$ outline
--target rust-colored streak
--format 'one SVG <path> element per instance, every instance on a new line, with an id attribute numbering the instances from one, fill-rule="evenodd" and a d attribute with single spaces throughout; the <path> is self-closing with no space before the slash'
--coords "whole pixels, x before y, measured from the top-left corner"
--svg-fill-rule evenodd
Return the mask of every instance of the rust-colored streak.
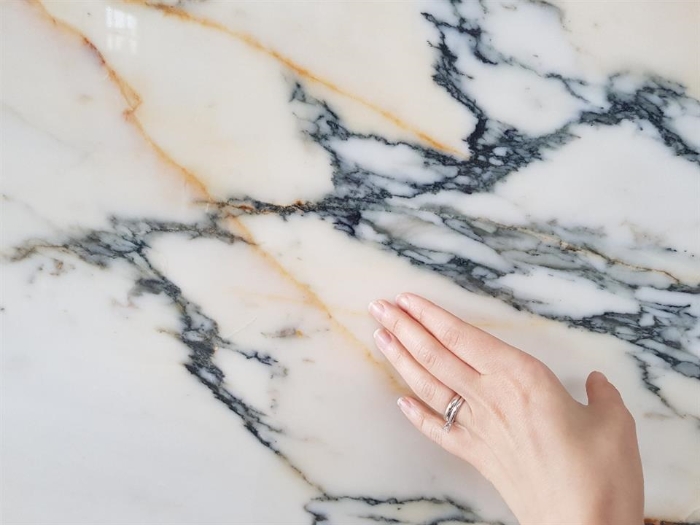
<path id="1" fill-rule="evenodd" d="M 436 139 L 400 118 L 396 115 L 372 102 L 352 93 L 333 82 L 322 77 L 299 64 L 271 47 L 267 46 L 250 34 L 228 28 L 224 25 L 209 19 L 193 15 L 178 7 L 158 4 L 152 4 L 145 0 L 121 0 L 127 3 L 136 4 L 161 11 L 164 15 L 175 17 L 184 21 L 192 22 L 204 27 L 222 32 L 236 39 L 251 48 L 273 59 L 306 80 L 323 86 L 336 94 L 346 97 L 380 115 L 402 130 L 407 131 L 423 142 L 438 150 L 463 158 L 464 154 L 458 150 Z"/>
<path id="2" fill-rule="evenodd" d="M 142 124 L 132 112 L 124 116 L 136 127 L 140 134 L 146 142 L 157 154 L 164 162 L 172 167 L 181 174 L 185 181 L 195 192 L 205 203 L 211 203 L 213 199 L 209 191 L 203 182 L 190 170 L 179 164 L 154 141 L 151 136 L 147 133 Z"/>
<path id="3" fill-rule="evenodd" d="M 346 327 L 335 319 L 330 309 L 316 293 L 312 290 L 310 286 L 297 280 L 290 272 L 271 255 L 256 244 L 253 236 L 249 229 L 244 225 L 242 221 L 235 217 L 229 215 L 229 220 L 234 221 L 241 235 L 246 241 L 250 242 L 253 249 L 257 251 L 260 256 L 281 275 L 293 283 L 303 293 L 307 303 L 324 313 L 336 330 L 355 345 L 363 349 L 365 355 L 371 362 L 381 366 L 381 365 L 374 357 L 368 348 Z M 398 387 L 398 383 L 389 375 L 392 382 L 393 386 Z"/>
<path id="4" fill-rule="evenodd" d="M 97 47 L 84 35 L 74 27 L 50 14 L 40 0 L 25 0 L 38 10 L 52 25 L 77 37 L 92 53 L 107 72 L 110 79 L 117 87 L 127 103 L 129 109 L 125 112 L 127 119 L 137 130 L 147 143 L 164 162 L 181 174 L 187 184 L 199 195 L 204 203 L 214 203 L 213 198 L 203 182 L 192 172 L 181 165 L 166 152 L 152 139 L 136 116 L 136 112 L 142 101 L 140 95 L 111 67 Z M 301 291 L 305 299 L 305 303 L 315 307 L 324 312 L 334 327 L 349 340 L 363 349 L 373 363 L 378 364 L 369 351 L 347 328 L 336 320 L 327 306 L 309 286 L 299 281 L 270 254 L 257 245 L 251 231 L 236 217 L 230 214 L 226 219 L 241 232 L 244 239 L 249 242 L 251 248 L 279 273 Z M 319 486 L 312 481 L 287 458 L 278 454 L 278 457 L 309 485 L 320 490 Z M 681 522 L 678 522 L 647 518 L 644 525 L 685 525 Z M 158 6 L 158 8 L 170 14 L 190 19 L 188 14 L 174 8 Z M 289 60 L 269 49 L 267 52 L 280 59 Z M 309 78 L 326 85 L 325 81 L 318 79 L 309 73 Z M 398 383 L 388 374 L 394 388 L 399 388 Z M 144 3 L 141 0 L 123 0 L 130 2 Z M 295 335 L 301 337 L 303 333 L 296 329 Z M 234 33 L 226 28 L 219 28 L 229 33 Z M 42 246 L 33 246 L 32 252 Z M 254 41 L 264 51 L 264 46 Z M 432 139 L 424 135 L 428 140 L 432 145 Z M 60 249 L 59 245 L 48 247 Z M 298 71 L 305 71 L 302 67 Z M 368 102 L 364 104 L 372 107 Z M 391 115 L 380 110 L 384 114 Z"/>
<path id="5" fill-rule="evenodd" d="M 141 98 L 137 91 L 122 77 L 117 72 L 107 61 L 104 56 L 94 44 L 83 34 L 79 30 L 67 23 L 54 17 L 46 8 L 40 0 L 27 0 L 46 18 L 55 26 L 78 38 L 97 59 L 101 67 L 105 69 L 111 81 L 118 89 L 129 108 L 125 111 L 125 118 L 132 123 L 142 137 L 164 162 L 178 171 L 198 196 L 208 201 L 212 200 L 211 196 L 203 182 L 191 171 L 180 165 L 161 148 L 148 134 L 140 121 L 136 118 L 135 114 L 142 102 Z"/>
<path id="6" fill-rule="evenodd" d="M 110 78 L 117 86 L 129 107 L 129 112 L 135 111 L 141 103 L 141 99 L 137 92 L 123 79 L 117 73 L 107 62 L 102 54 L 92 42 L 86 37 L 81 35 L 83 44 L 90 49 L 92 53 L 96 56 L 101 65 L 106 69 Z M 45 7 L 39 2 L 46 15 L 51 16 L 45 9 Z M 71 30 L 78 31 L 71 27 Z"/>
<path id="7" fill-rule="evenodd" d="M 133 125 L 144 140 L 154 151 L 161 160 L 181 175 L 184 180 L 195 193 L 199 201 L 208 204 L 214 204 L 215 200 L 206 186 L 193 172 L 180 164 L 159 145 L 148 133 L 136 114 L 142 100 L 137 91 L 122 77 L 112 68 L 98 48 L 83 34 L 73 26 L 53 16 L 39 0 L 27 0 L 33 5 L 55 26 L 60 28 L 77 37 L 97 58 L 101 67 L 107 71 L 109 77 L 117 87 L 124 98 L 129 108 L 125 113 L 127 120 Z M 249 229 L 236 217 L 229 214 L 226 219 L 230 226 L 234 227 L 249 244 L 251 249 L 262 258 L 277 272 L 285 279 L 296 287 L 303 295 L 305 303 L 322 311 L 327 317 L 336 331 L 356 346 L 362 349 L 366 357 L 375 365 L 382 366 L 372 355 L 368 348 L 360 341 L 343 325 L 337 321 L 328 307 L 314 291 L 306 284 L 299 281 L 270 254 L 259 246 Z M 393 386 L 398 386 L 389 374 Z"/>

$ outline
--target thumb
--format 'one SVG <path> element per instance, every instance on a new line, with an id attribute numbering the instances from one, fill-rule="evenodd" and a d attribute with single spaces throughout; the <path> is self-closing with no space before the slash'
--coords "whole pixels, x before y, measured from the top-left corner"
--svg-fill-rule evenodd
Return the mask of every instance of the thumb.
<path id="1" fill-rule="evenodd" d="M 604 404 L 618 403 L 622 400 L 619 392 L 607 379 L 605 375 L 597 371 L 593 371 L 588 377 L 586 383 L 586 389 L 589 406 L 593 405 Z"/>

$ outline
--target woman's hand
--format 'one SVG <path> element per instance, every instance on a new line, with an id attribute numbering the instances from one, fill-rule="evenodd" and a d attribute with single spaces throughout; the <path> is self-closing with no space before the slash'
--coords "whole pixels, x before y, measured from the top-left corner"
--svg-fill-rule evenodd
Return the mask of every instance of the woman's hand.
<path id="1" fill-rule="evenodd" d="M 494 485 L 523 525 L 639 525 L 643 523 L 643 477 L 634 421 L 616 388 L 599 372 L 591 373 L 586 383 L 588 405 L 582 405 L 571 397 L 551 370 L 536 358 L 464 322 L 425 299 L 411 293 L 397 296 L 397 306 L 385 301 L 372 302 L 369 310 L 383 327 L 375 332 L 376 344 L 422 402 L 410 397 L 399 398 L 399 407 L 415 427 L 449 452 L 469 462 Z M 444 410 L 456 393 L 465 399 L 450 431 L 444 430 Z"/>

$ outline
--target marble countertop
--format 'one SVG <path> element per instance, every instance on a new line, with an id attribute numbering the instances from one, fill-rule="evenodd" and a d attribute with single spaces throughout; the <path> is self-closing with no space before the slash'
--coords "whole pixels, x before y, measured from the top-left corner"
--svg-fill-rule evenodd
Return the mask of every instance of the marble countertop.
<path id="1" fill-rule="evenodd" d="M 515 523 L 496 491 L 473 470 L 416 434 L 394 404 L 405 387 L 373 347 L 367 302 L 408 290 L 422 294 L 548 363 L 576 398 L 584 400 L 583 382 L 590 370 L 601 370 L 617 385 L 638 422 L 649 518 L 687 523 L 700 520 L 700 4 L 690 1 L 410 1 L 264 2 L 201 0 L 11 0 L 0 3 L 2 130 L 2 367 L 1 513 L 3 524 L 399 524 Z"/>

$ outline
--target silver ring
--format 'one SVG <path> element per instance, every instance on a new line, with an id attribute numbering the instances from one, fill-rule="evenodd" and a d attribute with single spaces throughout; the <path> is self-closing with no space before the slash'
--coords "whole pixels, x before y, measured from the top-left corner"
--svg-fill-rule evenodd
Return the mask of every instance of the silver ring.
<path id="1" fill-rule="evenodd" d="M 452 399 L 448 404 L 445 411 L 444 416 L 445 424 L 442 428 L 447 432 L 449 432 L 456 418 L 458 412 L 462 405 L 464 400 L 461 396 L 457 394 Z"/>

